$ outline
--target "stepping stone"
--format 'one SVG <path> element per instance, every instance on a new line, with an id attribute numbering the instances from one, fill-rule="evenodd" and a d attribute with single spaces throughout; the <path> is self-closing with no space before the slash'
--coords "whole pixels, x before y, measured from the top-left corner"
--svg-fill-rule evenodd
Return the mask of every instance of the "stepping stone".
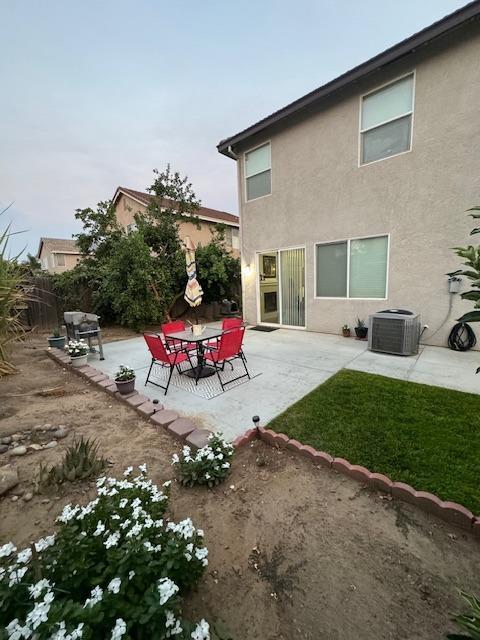
<path id="1" fill-rule="evenodd" d="M 135 408 L 139 414 L 145 417 L 149 417 L 157 411 L 161 411 L 163 409 L 163 405 L 158 405 L 160 404 L 155 405 L 149 400 L 139 405 Z"/>
<path id="2" fill-rule="evenodd" d="M 178 418 L 178 414 L 174 411 L 168 410 L 163 410 L 155 412 L 150 419 L 156 424 L 163 427 L 167 427 Z"/>
<path id="3" fill-rule="evenodd" d="M 115 389 L 116 387 L 114 381 L 107 377 L 102 380 L 98 381 L 97 384 L 99 387 L 106 388 L 110 386 L 115 385 Z"/>
<path id="4" fill-rule="evenodd" d="M 187 443 L 192 446 L 198 449 L 203 447 L 207 445 L 209 440 L 209 436 L 210 436 L 212 432 L 206 429 L 196 429 L 191 433 L 190 433 L 186 439 Z"/>
<path id="5" fill-rule="evenodd" d="M 189 420 L 184 418 L 178 418 L 170 424 L 167 428 L 170 433 L 180 439 L 184 439 L 190 434 L 196 430 L 196 426 Z"/>
<path id="6" fill-rule="evenodd" d="M 136 407 L 148 401 L 147 397 L 141 394 L 137 393 L 135 396 L 129 397 L 127 398 L 126 402 L 130 405 L 134 407 Z"/>

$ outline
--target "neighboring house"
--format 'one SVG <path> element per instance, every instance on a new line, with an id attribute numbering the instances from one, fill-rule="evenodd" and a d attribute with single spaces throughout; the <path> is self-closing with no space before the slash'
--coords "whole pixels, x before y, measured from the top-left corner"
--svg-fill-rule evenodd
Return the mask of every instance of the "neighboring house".
<path id="1" fill-rule="evenodd" d="M 422 323 L 430 325 L 421 340 L 444 346 L 454 320 L 473 305 L 450 293 L 446 274 L 461 266 L 451 247 L 468 245 L 472 221 L 462 212 L 480 202 L 480 2 L 473 2 L 235 135 L 218 143 L 219 152 L 237 161 L 240 209 L 244 315 L 247 321 L 335 333 L 374 312 L 391 308 L 411 309 L 420 313 Z M 469 286 L 464 279 L 462 291 Z"/>
<path id="2" fill-rule="evenodd" d="M 209 243 L 216 226 L 220 223 L 225 225 L 225 237 L 227 246 L 231 248 L 232 254 L 239 258 L 239 221 L 238 216 L 225 212 L 200 206 L 195 215 L 197 220 L 191 222 L 182 220 L 179 224 L 179 235 L 182 240 L 188 235 L 196 245 L 205 245 Z M 144 212 L 154 196 L 149 194 L 122 187 L 118 187 L 112 200 L 115 210 L 118 223 L 128 231 L 135 229 L 134 218 L 135 214 Z"/>
<path id="3" fill-rule="evenodd" d="M 73 269 L 82 257 L 74 239 L 41 238 L 38 251 L 36 256 L 40 263 L 42 268 L 50 273 L 55 274 L 61 273 Z"/>

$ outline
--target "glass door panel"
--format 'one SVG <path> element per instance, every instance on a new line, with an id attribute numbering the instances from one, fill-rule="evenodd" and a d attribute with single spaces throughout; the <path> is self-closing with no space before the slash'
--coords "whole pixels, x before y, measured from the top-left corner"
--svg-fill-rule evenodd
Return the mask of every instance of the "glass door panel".
<path id="1" fill-rule="evenodd" d="M 279 304 L 280 300 L 279 283 L 278 262 L 278 253 L 276 252 L 266 252 L 259 255 L 259 281 L 260 303 L 260 322 L 280 324 Z"/>
<path id="2" fill-rule="evenodd" d="M 301 327 L 305 326 L 305 248 L 298 248 L 296 249 L 280 250 L 280 256 L 281 306 L 281 324 L 290 326 Z"/>

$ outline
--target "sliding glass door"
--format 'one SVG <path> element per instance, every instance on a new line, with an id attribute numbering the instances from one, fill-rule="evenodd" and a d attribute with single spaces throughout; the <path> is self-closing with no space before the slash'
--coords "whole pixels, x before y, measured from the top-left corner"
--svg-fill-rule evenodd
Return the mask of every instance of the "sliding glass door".
<path id="1" fill-rule="evenodd" d="M 305 327 L 305 248 L 300 248 L 272 251 L 259 254 L 258 275 L 259 301 L 259 316 L 260 322 L 264 323 L 295 327 Z"/>

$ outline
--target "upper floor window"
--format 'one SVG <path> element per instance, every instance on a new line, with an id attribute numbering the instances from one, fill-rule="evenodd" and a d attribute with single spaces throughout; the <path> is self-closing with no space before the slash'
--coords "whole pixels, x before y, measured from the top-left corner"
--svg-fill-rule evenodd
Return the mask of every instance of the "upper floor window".
<path id="1" fill-rule="evenodd" d="M 245 168 L 246 190 L 246 200 L 249 201 L 267 195 L 271 194 L 271 151 L 270 142 L 245 153 Z"/>
<path id="2" fill-rule="evenodd" d="M 360 164 L 366 164 L 411 150 L 412 125 L 414 92 L 414 75 L 410 74 L 362 97 L 361 106 L 360 143 Z"/>
<path id="3" fill-rule="evenodd" d="M 54 266 L 65 266 L 65 254 L 59 253 L 55 253 L 53 254 L 54 258 Z"/>

